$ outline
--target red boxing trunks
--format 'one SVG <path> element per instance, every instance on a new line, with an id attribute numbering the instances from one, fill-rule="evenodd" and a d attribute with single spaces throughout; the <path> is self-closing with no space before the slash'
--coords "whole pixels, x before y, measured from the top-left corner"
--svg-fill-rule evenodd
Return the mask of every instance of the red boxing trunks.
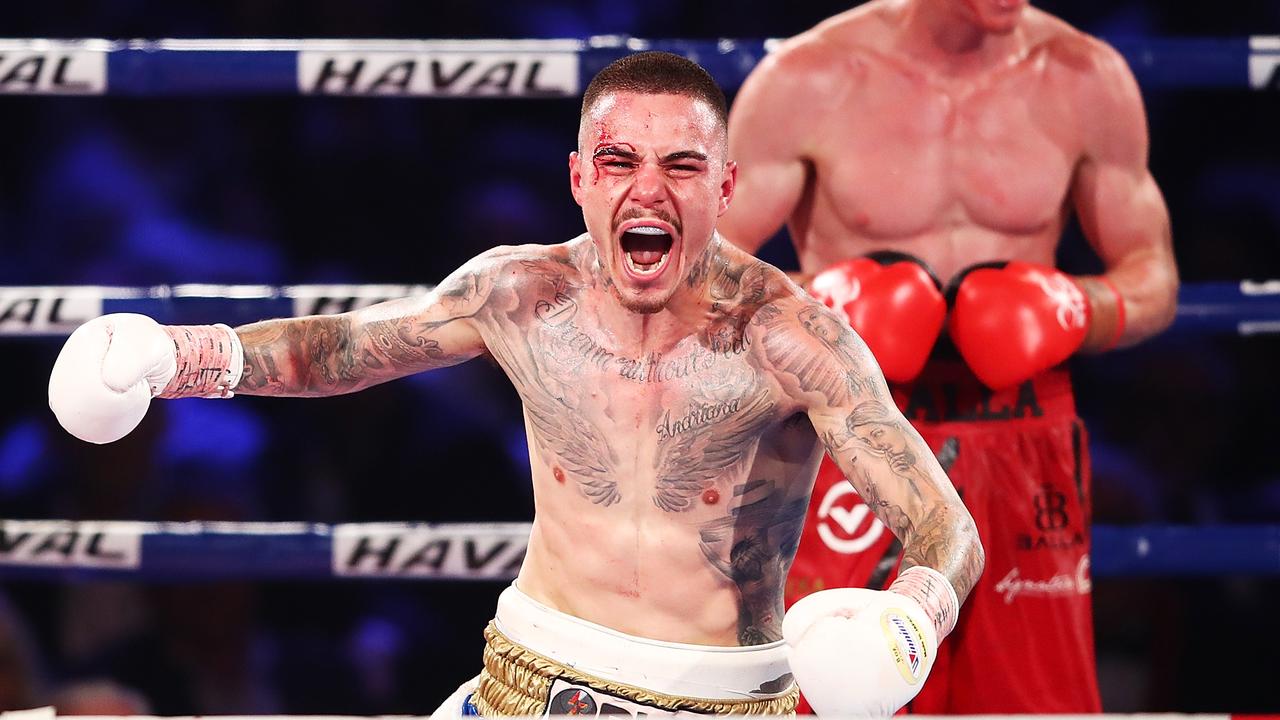
<path id="1" fill-rule="evenodd" d="M 995 393 L 982 386 L 962 364 L 933 362 L 917 382 L 892 388 L 898 404 L 938 457 L 975 520 L 986 551 L 986 570 L 961 610 L 957 629 L 941 644 L 935 667 L 908 711 L 923 714 L 1038 713 L 1100 713 L 1091 612 L 1089 558 L 1090 482 L 1086 433 L 1076 414 L 1069 377 L 1064 369 L 1051 370 L 1015 388 Z M 877 520 L 829 458 L 823 458 L 801 542 L 787 582 L 786 605 L 814 591 L 836 587 L 886 588 L 895 576 L 901 548 L 890 532 Z"/>

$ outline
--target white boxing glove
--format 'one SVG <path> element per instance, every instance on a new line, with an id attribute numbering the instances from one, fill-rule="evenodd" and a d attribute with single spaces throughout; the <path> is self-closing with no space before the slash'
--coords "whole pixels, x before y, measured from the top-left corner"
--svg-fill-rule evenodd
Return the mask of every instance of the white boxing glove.
<path id="1" fill-rule="evenodd" d="M 61 425 L 75 437 L 97 444 L 113 442 L 131 432 L 145 415 L 152 397 L 229 396 L 243 369 L 243 350 L 234 332 L 226 326 L 162 326 L 144 315 L 120 313 L 98 317 L 77 328 L 68 339 L 55 362 L 49 381 L 49 405 Z"/>
<path id="2" fill-rule="evenodd" d="M 847 588 L 820 591 L 800 599 L 786 613 L 782 628 L 796 682 L 817 716 L 890 716 L 918 694 L 932 667 L 940 640 L 953 628 L 958 601 L 949 582 L 935 570 L 918 566 L 906 570 L 887 591 Z"/>

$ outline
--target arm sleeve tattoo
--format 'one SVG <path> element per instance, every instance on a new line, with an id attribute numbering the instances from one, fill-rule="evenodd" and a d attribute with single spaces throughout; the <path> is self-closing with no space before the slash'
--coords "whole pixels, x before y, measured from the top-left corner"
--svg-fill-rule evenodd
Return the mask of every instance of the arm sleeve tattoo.
<path id="1" fill-rule="evenodd" d="M 245 350 L 245 371 L 236 393 L 283 396 L 325 396 L 351 392 L 417 372 L 456 364 L 484 352 L 484 343 L 474 319 L 484 308 L 493 285 L 493 264 L 481 257 L 460 268 L 426 296 L 399 299 L 343 314 L 266 321 L 236 328 Z"/>
<path id="2" fill-rule="evenodd" d="M 798 307 L 771 314 L 762 337 L 768 360 L 781 384 L 799 398 L 830 455 L 879 519 L 903 542 L 903 568 L 921 564 L 939 570 L 951 581 L 961 601 L 966 597 L 981 573 L 984 561 L 982 549 L 971 517 L 928 446 L 898 410 L 866 346 L 840 318 L 815 302 L 801 302 Z"/>

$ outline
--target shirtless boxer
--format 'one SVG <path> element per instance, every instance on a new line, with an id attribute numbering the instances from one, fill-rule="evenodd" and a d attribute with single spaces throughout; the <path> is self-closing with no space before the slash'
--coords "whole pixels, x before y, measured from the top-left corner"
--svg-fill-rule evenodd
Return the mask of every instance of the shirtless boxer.
<path id="1" fill-rule="evenodd" d="M 920 713 L 1004 713 L 1099 712 L 1088 577 L 1089 476 L 1086 444 L 1062 361 L 1072 354 L 1131 345 L 1165 328 L 1173 318 L 1177 285 L 1167 209 L 1147 166 L 1148 137 L 1138 86 L 1115 50 L 1020 0 L 873 0 L 785 42 L 750 75 L 735 102 L 730 120 L 730 156 L 739 163 L 738 199 L 719 227 L 727 239 L 753 252 L 786 221 L 804 277 L 827 303 L 843 310 L 877 358 L 902 409 L 935 451 L 947 445 L 948 472 L 974 516 L 988 552 L 988 566 L 953 641 L 945 646 L 933 678 L 910 708 Z M 789 581 L 788 600 L 823 587 L 863 586 L 891 570 L 898 547 L 878 523 L 844 498 L 839 469 L 825 464 L 819 473 L 810 516 Z M 1106 271 L 1097 277 L 1069 277 L 1053 269 L 1059 239 L 1072 208 Z M 1008 585 L 1021 582 L 1037 591 L 1009 595 Z M 1024 261 L 965 272 L 978 263 Z M 951 286 L 949 294 L 930 277 L 929 268 Z"/>
<path id="2" fill-rule="evenodd" d="M 485 671 L 440 708 L 442 716 L 477 710 L 484 715 L 700 712 L 787 713 L 795 708 L 797 681 L 822 710 L 835 714 L 888 714 L 914 696 L 983 565 L 973 521 L 932 455 L 896 409 L 873 359 L 847 325 L 776 270 L 720 239 L 714 226 L 733 196 L 736 170 L 726 159 L 725 98 L 701 67 L 673 55 L 644 52 L 603 69 L 585 93 L 577 148 L 568 158 L 571 187 L 588 232 L 563 244 L 493 248 L 458 269 L 428 294 L 335 316 L 274 320 L 243 326 L 161 326 L 139 315 L 109 315 L 90 322 L 72 334 L 53 369 L 49 401 L 65 428 L 91 442 L 111 441 L 133 429 L 153 396 L 331 396 L 490 353 L 523 398 L 536 510 L 525 562 L 486 632 Z M 822 450 L 835 456 L 861 494 L 901 532 L 906 569 L 891 591 L 843 590 L 816 594 L 783 617 L 783 584 L 797 543 Z M 897 428 L 902 446 L 890 457 L 850 423 L 856 411 Z"/>

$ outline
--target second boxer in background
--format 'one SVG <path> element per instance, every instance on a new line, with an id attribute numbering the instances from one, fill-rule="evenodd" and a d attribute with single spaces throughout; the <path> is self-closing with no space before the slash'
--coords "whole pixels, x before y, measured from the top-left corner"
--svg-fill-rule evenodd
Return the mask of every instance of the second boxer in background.
<path id="1" fill-rule="evenodd" d="M 754 252 L 786 222 L 799 259 L 802 281 L 830 306 L 843 311 L 878 359 L 901 408 L 937 454 L 977 522 L 987 551 L 987 568 L 950 643 L 943 646 L 931 681 L 911 705 L 913 713 L 1099 713 L 1089 589 L 1089 475 L 1087 441 L 1062 362 L 1073 354 L 1131 345 L 1159 332 L 1174 318 L 1177 284 L 1167 208 L 1147 165 L 1148 135 L 1139 87 L 1116 50 L 1020 0 L 873 0 L 785 42 L 753 71 L 731 108 L 729 153 L 739 164 L 738 198 L 719 226 L 728 239 Z M 881 587 L 891 579 L 901 550 L 828 461 L 819 473 L 804 537 L 788 581 L 788 600 L 830 587 Z M 1106 270 L 1098 276 L 1071 277 L 1053 267 L 1061 234 L 1072 210 Z M 853 429 L 865 444 L 892 452 L 895 428 L 870 422 Z"/>

